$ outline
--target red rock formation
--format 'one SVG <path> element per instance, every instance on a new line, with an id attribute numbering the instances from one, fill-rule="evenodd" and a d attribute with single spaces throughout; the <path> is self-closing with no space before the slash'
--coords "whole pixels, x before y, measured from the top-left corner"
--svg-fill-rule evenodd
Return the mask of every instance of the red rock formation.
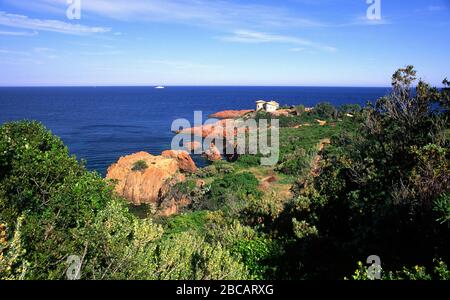
<path id="1" fill-rule="evenodd" d="M 166 158 L 171 158 L 176 159 L 179 167 L 182 171 L 190 173 L 194 173 L 198 170 L 194 162 L 188 152 L 184 151 L 167 150 L 163 152 L 162 151 L 162 156 Z"/>
<path id="2" fill-rule="evenodd" d="M 154 156 L 145 152 L 141 152 L 120 158 L 118 162 L 110 166 L 108 169 L 106 178 L 116 181 L 115 191 L 129 201 L 136 205 L 156 203 L 161 196 L 162 191 L 169 179 L 176 182 L 183 181 L 184 177 L 179 172 L 180 168 L 176 159 L 159 156 Z M 144 170 L 140 171 L 133 171 L 133 165 L 139 161 L 145 161 L 148 167 Z"/>
<path id="3" fill-rule="evenodd" d="M 252 112 L 254 112 L 254 110 L 225 110 L 227 111 L 223 111 L 215 113 L 209 116 L 209 117 L 213 118 L 222 119 L 232 119 L 241 118 L 248 114 Z"/>
<path id="4" fill-rule="evenodd" d="M 204 153 L 208 160 L 213 161 L 217 161 L 222 160 L 222 156 L 220 152 L 214 143 L 211 143 L 210 147 L 209 149 L 204 152 L 206 153 Z"/>
<path id="5" fill-rule="evenodd" d="M 202 148 L 202 144 L 199 142 L 193 141 L 195 142 L 190 142 L 185 144 L 184 147 L 187 151 L 192 152 L 198 149 L 201 149 Z"/>
<path id="6" fill-rule="evenodd" d="M 186 128 L 182 130 L 177 132 L 177 133 L 186 134 L 190 134 L 198 136 L 205 137 L 213 135 L 213 134 L 220 137 L 226 136 L 226 132 L 225 127 L 226 129 L 227 120 L 221 120 L 217 122 L 212 124 L 208 124 L 200 126 L 190 128 Z M 232 120 L 228 122 L 230 123 L 235 121 L 233 120 Z"/>
<path id="7" fill-rule="evenodd" d="M 213 136 L 213 135 L 219 138 L 226 138 L 230 133 L 232 136 L 236 136 L 238 132 L 242 132 L 243 131 L 248 132 L 248 128 L 241 127 L 240 125 L 241 123 L 235 120 L 231 119 L 223 119 L 225 120 L 220 120 L 212 124 L 208 124 L 200 126 L 190 128 L 186 128 L 175 133 L 182 134 L 190 134 L 203 137 L 204 138 Z"/>

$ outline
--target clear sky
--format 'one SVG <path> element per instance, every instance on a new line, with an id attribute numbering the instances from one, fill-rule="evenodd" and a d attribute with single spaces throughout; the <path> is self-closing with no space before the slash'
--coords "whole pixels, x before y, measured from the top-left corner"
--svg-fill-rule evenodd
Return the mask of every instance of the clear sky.
<path id="1" fill-rule="evenodd" d="M 66 16 L 67 0 L 0 0 L 0 86 L 45 85 L 268 85 L 331 86 L 389 86 L 392 73 L 398 68 L 410 64 L 415 65 L 423 79 L 437 86 L 450 74 L 450 0 L 381 0 L 381 19 L 372 20 L 367 17 L 367 0 L 176 0 L 81 0 L 81 20 L 71 20 Z"/>

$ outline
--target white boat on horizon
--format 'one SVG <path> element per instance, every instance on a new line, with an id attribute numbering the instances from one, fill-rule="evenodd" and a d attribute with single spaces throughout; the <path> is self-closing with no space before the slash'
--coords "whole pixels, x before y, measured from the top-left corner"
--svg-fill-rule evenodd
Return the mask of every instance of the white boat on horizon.
<path id="1" fill-rule="evenodd" d="M 155 89 L 165 89 L 165 87 L 163 86 L 159 86 L 155 87 Z"/>

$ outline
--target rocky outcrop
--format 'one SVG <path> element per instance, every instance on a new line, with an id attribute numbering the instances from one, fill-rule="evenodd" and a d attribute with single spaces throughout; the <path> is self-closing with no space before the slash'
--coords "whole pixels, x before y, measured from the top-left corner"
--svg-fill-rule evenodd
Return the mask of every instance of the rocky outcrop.
<path id="1" fill-rule="evenodd" d="M 165 216 L 165 217 L 173 215 L 179 213 L 181 209 L 185 207 L 190 205 L 192 202 L 191 200 L 185 197 L 182 198 L 178 200 L 174 198 L 171 198 L 170 200 L 163 202 L 160 208 L 159 207 L 159 211 L 158 215 L 161 216 Z"/>
<path id="2" fill-rule="evenodd" d="M 190 128 L 186 128 L 176 132 L 179 134 L 191 134 L 196 136 L 200 136 L 204 138 L 214 135 L 220 137 L 225 137 L 227 134 L 226 130 L 227 124 L 234 124 L 234 120 L 227 119 L 225 120 L 221 120 L 212 124 L 207 124 Z"/>
<path id="3" fill-rule="evenodd" d="M 249 131 L 248 127 L 243 127 L 244 123 L 237 120 L 231 119 L 224 119 L 211 124 L 207 124 L 190 128 L 183 129 L 176 132 L 178 134 L 189 134 L 197 136 L 200 136 L 204 138 L 214 136 L 220 138 L 225 138 L 228 136 L 234 137 L 240 132 L 247 132 Z"/>
<path id="4" fill-rule="evenodd" d="M 194 162 L 188 152 L 185 151 L 167 150 L 163 152 L 162 151 L 162 156 L 166 158 L 172 158 L 176 160 L 181 171 L 190 173 L 194 173 L 198 170 Z"/>
<path id="5" fill-rule="evenodd" d="M 316 119 L 316 122 L 319 123 L 320 126 L 325 126 L 327 123 L 327 121 L 323 121 L 323 120 Z"/>
<path id="6" fill-rule="evenodd" d="M 117 163 L 111 165 L 108 169 L 106 178 L 116 182 L 115 189 L 116 193 L 122 196 L 134 205 L 149 204 L 157 204 L 158 200 L 162 197 L 163 191 L 168 182 L 180 182 L 185 180 L 184 176 L 180 173 L 180 166 L 178 160 L 174 158 L 169 158 L 161 156 L 154 156 L 146 152 L 140 152 L 120 158 Z M 140 170 L 134 170 L 137 162 L 145 162 L 145 167 Z"/>
<path id="7" fill-rule="evenodd" d="M 223 111 L 215 113 L 209 116 L 209 117 L 213 118 L 222 119 L 234 119 L 241 118 L 250 113 L 254 112 L 254 110 L 225 110 L 227 111 Z"/>
<path id="8" fill-rule="evenodd" d="M 184 148 L 189 152 L 193 152 L 199 149 L 202 149 L 203 146 L 202 143 L 195 141 L 193 142 L 189 142 L 184 145 Z"/>
<path id="9" fill-rule="evenodd" d="M 222 156 L 219 150 L 216 146 L 215 144 L 211 143 L 210 147 L 206 150 L 204 154 L 209 161 L 217 161 L 222 160 Z"/>

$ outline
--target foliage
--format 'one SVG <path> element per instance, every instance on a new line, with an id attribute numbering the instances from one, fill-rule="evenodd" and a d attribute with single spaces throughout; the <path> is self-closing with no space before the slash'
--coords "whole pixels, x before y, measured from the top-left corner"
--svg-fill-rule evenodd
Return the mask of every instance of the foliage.
<path id="1" fill-rule="evenodd" d="M 309 172 L 311 163 L 313 158 L 318 152 L 318 146 L 323 139 L 331 137 L 343 132 L 352 132 L 356 130 L 356 127 L 351 120 L 345 120 L 339 123 L 322 126 L 318 124 L 296 128 L 282 128 L 280 131 L 280 159 L 276 170 L 288 175 L 294 175 L 302 177 Z"/>
<path id="2" fill-rule="evenodd" d="M 416 73 L 412 67 L 405 67 L 393 75 L 393 92 L 365 110 L 361 115 L 363 122 L 358 134 L 341 134 L 333 138 L 331 147 L 325 150 L 322 171 L 310 189 L 301 193 L 312 200 L 307 204 L 309 215 L 305 215 L 304 209 L 292 209 L 287 216 L 309 228 L 316 228 L 318 235 L 305 242 L 304 236 L 297 234 L 298 242 L 292 244 L 292 251 L 302 251 L 296 256 L 305 264 L 303 271 L 313 276 L 337 278 L 342 278 L 354 257 L 365 257 L 372 253 L 379 255 L 387 269 L 399 269 L 406 265 L 423 264 L 425 268 L 430 268 L 429 262 L 435 257 L 442 257 L 443 261 L 448 261 L 449 246 L 448 207 L 447 196 L 450 190 L 450 177 L 449 144 L 442 133 L 446 130 L 441 111 L 435 108 L 441 96 L 436 94 L 436 90 L 420 80 L 414 93 L 410 85 L 415 81 Z M 318 251 L 336 254 L 336 260 L 316 266 L 308 263 L 317 260 Z M 417 269 L 415 275 L 410 274 L 404 278 L 426 278 L 421 269 Z"/>
<path id="3" fill-rule="evenodd" d="M 298 116 L 302 115 L 305 111 L 305 106 L 303 105 L 297 105 L 299 106 L 295 106 L 295 111 Z"/>
<path id="4" fill-rule="evenodd" d="M 171 217 L 169 217 L 163 221 L 164 229 L 164 235 L 170 235 L 188 231 L 194 231 L 198 233 L 204 233 L 207 220 L 208 216 L 209 216 L 209 212 L 205 211 L 194 211 L 196 212 L 191 212 L 184 214 L 178 215 Z"/>
<path id="5" fill-rule="evenodd" d="M 24 217 L 19 217 L 17 221 L 16 228 L 14 235 L 10 241 L 7 240 L 7 234 L 6 230 L 7 228 L 5 224 L 0 224 L 0 280 L 20 280 L 24 278 L 26 274 L 29 265 L 27 261 L 22 259 L 26 251 L 22 246 L 21 239 L 21 229 Z"/>
<path id="6" fill-rule="evenodd" d="M 136 172 L 140 172 L 144 171 L 148 168 L 148 164 L 143 160 L 138 160 L 133 164 L 132 171 Z"/>
<path id="7" fill-rule="evenodd" d="M 211 165 L 207 166 L 198 170 L 197 175 L 200 178 L 208 178 L 216 176 L 219 173 L 216 166 L 214 165 Z"/>
<path id="8" fill-rule="evenodd" d="M 437 220 L 442 224 L 448 223 L 446 224 L 450 227 L 450 193 L 445 193 L 447 194 L 444 194 L 439 198 L 435 200 L 434 205 L 434 209 L 438 214 L 439 218 Z"/>
<path id="9" fill-rule="evenodd" d="M 155 279 L 164 280 L 184 279 L 189 280 L 231 280 L 248 279 L 249 277 L 247 270 L 237 259 L 233 258 L 227 250 L 219 243 L 208 243 L 201 237 L 194 232 L 185 232 L 170 238 L 162 240 L 152 260 L 154 264 L 159 266 L 155 273 Z"/>
<path id="10" fill-rule="evenodd" d="M 360 105 L 356 104 L 344 104 L 338 108 L 338 112 L 340 117 L 344 117 L 347 114 L 356 115 L 358 114 L 362 111 L 362 107 Z"/>
<path id="11" fill-rule="evenodd" d="M 207 195 L 207 203 L 205 203 L 206 208 L 210 210 L 216 210 L 220 209 L 231 214 L 238 214 L 246 205 L 248 200 L 253 198 L 256 199 L 261 199 L 262 194 L 258 189 L 259 182 L 252 173 L 245 172 L 243 173 L 239 173 L 227 174 L 222 177 L 214 180 L 211 185 L 209 193 Z"/>
<path id="12" fill-rule="evenodd" d="M 441 260 L 434 259 L 434 263 L 433 270 L 431 273 L 428 272 L 426 267 L 417 265 L 413 267 L 404 267 L 399 271 L 391 271 L 381 270 L 381 280 L 450 280 L 450 273 L 446 264 Z M 352 280 L 370 280 L 367 274 L 368 268 L 361 263 L 363 262 L 358 262 L 358 268 L 351 277 Z"/>
<path id="13" fill-rule="evenodd" d="M 248 155 L 243 155 L 239 157 L 239 158 L 236 162 L 236 164 L 242 167 L 248 167 L 259 166 L 261 162 L 260 161 L 260 157 L 255 155 L 250 155 L 246 154 Z"/>
<path id="14" fill-rule="evenodd" d="M 256 280 L 273 279 L 277 272 L 276 264 L 277 260 L 283 255 L 281 244 L 277 242 L 263 237 L 257 237 L 259 238 L 248 240 L 238 240 L 233 246 L 231 252 L 238 256 L 243 262 L 249 271 L 252 279 Z"/>
<path id="15" fill-rule="evenodd" d="M 300 105 L 295 116 L 280 116 L 280 162 L 273 168 L 259 166 L 260 156 L 242 155 L 235 163 L 217 162 L 202 169 L 184 182 L 173 185 L 168 193 L 170 198 L 189 197 L 193 204 L 181 214 L 172 217 L 136 216 L 130 212 L 125 201 L 113 194 L 113 186 L 72 157 L 62 142 L 37 122 L 11 122 L 0 127 L 0 279 L 64 279 L 71 266 L 67 264 L 68 257 L 74 255 L 81 259 L 81 279 L 311 279 L 340 279 L 354 271 L 354 261 L 375 253 L 382 259 L 382 279 L 421 280 L 438 279 L 449 280 L 450 192 L 449 81 L 445 80 L 443 89 L 435 89 L 419 79 L 414 89 L 417 73 L 411 65 L 396 71 L 392 78 L 392 93 L 363 109 L 354 105 L 344 105 L 337 109 L 327 103 L 320 103 L 309 113 Z M 294 185 L 294 198 L 280 202 L 274 193 L 265 192 L 258 179 L 273 174 Z M 357 280 L 367 279 L 366 268 L 361 262 L 351 278 Z M 148 167 L 144 161 L 137 161 L 132 170 L 141 171 Z M 259 111 L 255 118 L 272 118 L 267 114 Z M 330 139 L 332 143 L 323 149 L 317 147 Z M 317 119 L 328 120 L 327 124 L 319 126 Z M 320 167 L 318 172 L 311 172 L 311 166 Z"/>
<path id="16" fill-rule="evenodd" d="M 324 102 L 317 104 L 312 111 L 312 114 L 314 114 L 323 119 L 333 119 L 337 118 L 338 114 L 337 110 L 331 103 L 327 102 Z"/>
<path id="17" fill-rule="evenodd" d="M 69 256 L 76 255 L 81 259 L 81 279 L 244 279 L 249 277 L 244 266 L 217 242 L 207 242 L 200 236 L 184 232 L 169 234 L 171 238 L 163 238 L 163 228 L 155 223 L 149 218 L 139 219 L 130 213 L 124 201 L 113 194 L 112 187 L 97 174 L 89 172 L 74 157 L 70 157 L 66 148 L 59 139 L 55 137 L 40 124 L 35 122 L 16 122 L 3 125 L 0 129 L 0 224 L 16 224 L 10 227 L 1 226 L 0 267 L 0 276 L 5 279 L 64 279 L 70 265 L 66 264 Z M 5 235 L 5 227 L 9 230 Z"/>

